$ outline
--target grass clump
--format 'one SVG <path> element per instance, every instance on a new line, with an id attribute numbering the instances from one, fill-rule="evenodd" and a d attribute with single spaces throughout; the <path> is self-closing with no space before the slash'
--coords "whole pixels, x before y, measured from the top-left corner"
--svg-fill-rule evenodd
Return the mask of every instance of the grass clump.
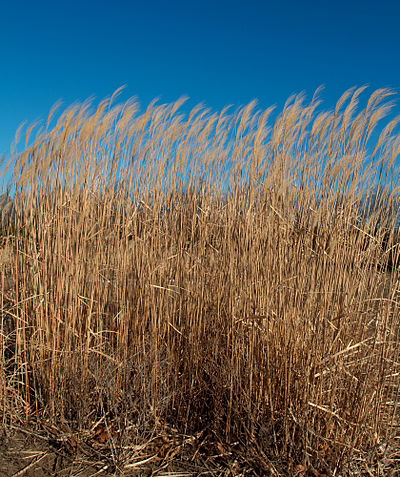
<path id="1" fill-rule="evenodd" d="M 198 107 L 186 115 L 180 112 L 181 102 L 158 106 L 153 102 L 141 115 L 135 102 L 113 106 L 111 97 L 91 112 L 89 103 L 72 107 L 59 116 L 55 126 L 38 135 L 22 153 L 11 157 L 14 195 L 8 246 L 13 256 L 1 270 L 0 409 L 4 425 L 21 427 L 34 422 L 43 432 L 65 434 L 82 450 L 87 442 L 95 442 L 112 469 L 129 472 L 141 458 L 161 467 L 177 460 L 236 475 L 278 475 L 335 474 L 373 468 L 384 454 L 388 468 L 395 462 L 395 437 L 398 430 L 399 346 L 398 187 L 396 169 L 399 146 L 395 120 L 389 122 L 375 141 L 374 128 L 388 112 L 390 91 L 374 91 L 364 108 L 357 109 L 361 88 L 343 94 L 334 111 L 319 113 L 317 99 L 308 104 L 300 97 L 292 98 L 268 126 L 272 110 L 257 111 L 253 103 L 234 113 L 211 114 Z"/>

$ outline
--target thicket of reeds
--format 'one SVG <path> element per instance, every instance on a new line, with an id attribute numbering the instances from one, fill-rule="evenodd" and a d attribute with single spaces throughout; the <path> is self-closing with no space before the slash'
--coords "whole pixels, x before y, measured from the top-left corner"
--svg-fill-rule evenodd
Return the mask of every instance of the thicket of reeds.
<path id="1" fill-rule="evenodd" d="M 27 129 L 23 153 L 13 153 L 8 166 L 12 171 L 13 210 L 4 223 L 3 249 L 10 251 L 1 268 L 0 410 L 4 427 L 37 423 L 39 429 L 58 429 L 79 443 L 103 432 L 101 455 L 115 469 L 132 469 L 140 459 L 161 465 L 173 457 L 229 469 L 230 475 L 305 475 L 305 470 L 336 475 L 375 464 L 383 455 L 387 466 L 394 466 L 399 422 L 400 347 L 399 330 L 398 174 L 396 169 L 400 145 L 396 119 L 387 121 L 378 135 L 375 127 L 389 113 L 391 91 L 377 90 L 359 106 L 362 88 L 344 93 L 334 111 L 322 112 L 318 99 L 290 98 L 281 112 L 259 111 L 253 103 L 235 112 L 226 109 L 215 115 L 199 106 L 186 114 L 181 111 L 183 101 L 165 105 L 150 104 L 143 113 L 133 100 L 116 106 L 112 97 L 93 109 L 90 102 L 68 108 L 32 139 Z"/>

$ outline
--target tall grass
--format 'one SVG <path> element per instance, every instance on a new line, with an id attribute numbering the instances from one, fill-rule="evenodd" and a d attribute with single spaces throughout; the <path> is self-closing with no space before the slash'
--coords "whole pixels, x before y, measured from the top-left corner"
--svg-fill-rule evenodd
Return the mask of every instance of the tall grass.
<path id="1" fill-rule="evenodd" d="M 1 269 L 0 407 L 4 424 L 37 421 L 84 434 L 101 422 L 116 429 L 109 443 L 113 460 L 121 467 L 129 461 L 129 443 L 174 430 L 181 435 L 210 436 L 231 452 L 244 455 L 255 473 L 288 472 L 299 464 L 337 473 L 394 441 L 398 429 L 399 345 L 399 280 L 397 231 L 398 177 L 395 167 L 400 145 L 395 120 L 388 122 L 377 139 L 374 131 L 379 120 L 389 112 L 390 90 L 375 91 L 362 108 L 357 105 L 362 88 L 344 93 L 334 111 L 319 113 L 319 100 L 290 99 L 273 121 L 269 121 L 272 110 L 258 111 L 253 103 L 233 113 L 212 114 L 198 106 L 187 115 L 179 112 L 182 102 L 159 106 L 152 102 L 142 114 L 134 102 L 113 106 L 113 97 L 104 101 L 93 111 L 89 103 L 71 107 L 30 142 L 28 129 L 24 152 L 12 156 L 14 210 L 6 243 L 13 256 Z"/>

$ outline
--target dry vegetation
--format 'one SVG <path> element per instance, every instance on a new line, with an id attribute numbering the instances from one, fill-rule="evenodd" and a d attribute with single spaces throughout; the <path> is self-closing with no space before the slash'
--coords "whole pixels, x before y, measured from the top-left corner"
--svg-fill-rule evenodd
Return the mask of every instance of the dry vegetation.
<path id="1" fill-rule="evenodd" d="M 400 372 L 397 219 L 398 198 L 396 160 L 400 147 L 400 137 L 395 133 L 396 119 L 388 123 L 374 144 L 370 144 L 376 124 L 389 111 L 389 90 L 373 92 L 362 108 L 357 105 L 362 89 L 349 91 L 339 100 L 335 111 L 320 113 L 317 99 L 308 104 L 298 97 L 289 100 L 281 113 L 269 122 L 270 111 L 256 111 L 254 103 L 234 113 L 211 114 L 199 107 L 187 115 L 179 113 L 181 104 L 151 105 L 141 114 L 134 102 L 113 106 L 113 98 L 102 102 L 94 112 L 89 103 L 70 108 L 30 143 L 28 129 L 24 151 L 11 157 L 15 194 L 13 210 L 3 224 L 0 312 L 0 412 L 4 430 L 23 429 L 49 439 L 59 454 L 97 465 L 99 474 L 152 470 L 154 475 L 166 475 L 179 465 L 190 475 L 388 475 L 399 467 L 399 395 Z"/>

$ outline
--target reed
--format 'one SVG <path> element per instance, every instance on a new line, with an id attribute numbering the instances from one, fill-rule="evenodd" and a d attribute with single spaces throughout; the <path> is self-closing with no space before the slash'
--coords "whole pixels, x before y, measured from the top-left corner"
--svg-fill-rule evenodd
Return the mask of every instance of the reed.
<path id="1" fill-rule="evenodd" d="M 111 97 L 94 109 L 90 103 L 70 107 L 33 139 L 26 135 L 24 151 L 11 157 L 14 196 L 11 232 L 6 233 L 9 258 L 1 269 L 0 410 L 4 425 L 46 423 L 79 436 L 93 435 L 101 423 L 108 431 L 104 452 L 118 468 L 128 468 L 141 451 L 136 444 L 162 435 L 181 458 L 192 449 L 192 458 L 220 450 L 213 464 L 229 468 L 228 461 L 257 475 L 295 475 L 296 465 L 332 473 L 349 472 L 357 463 L 379 455 L 383 446 L 393 449 L 399 424 L 398 397 L 400 369 L 399 325 L 398 178 L 396 166 L 400 143 L 395 120 L 388 122 L 376 140 L 374 130 L 389 110 L 390 90 L 374 91 L 364 107 L 357 106 L 363 88 L 346 92 L 333 111 L 319 113 L 319 99 L 291 98 L 280 113 L 271 120 L 272 110 L 259 111 L 253 103 L 233 113 L 212 114 L 199 106 L 186 115 L 180 111 L 183 101 L 158 106 L 154 101 L 142 114 L 134 101 L 115 106 Z M 191 446 L 174 446 L 172 436 L 192 436 Z M 155 461 L 165 462 L 166 457 L 159 454 Z"/>

